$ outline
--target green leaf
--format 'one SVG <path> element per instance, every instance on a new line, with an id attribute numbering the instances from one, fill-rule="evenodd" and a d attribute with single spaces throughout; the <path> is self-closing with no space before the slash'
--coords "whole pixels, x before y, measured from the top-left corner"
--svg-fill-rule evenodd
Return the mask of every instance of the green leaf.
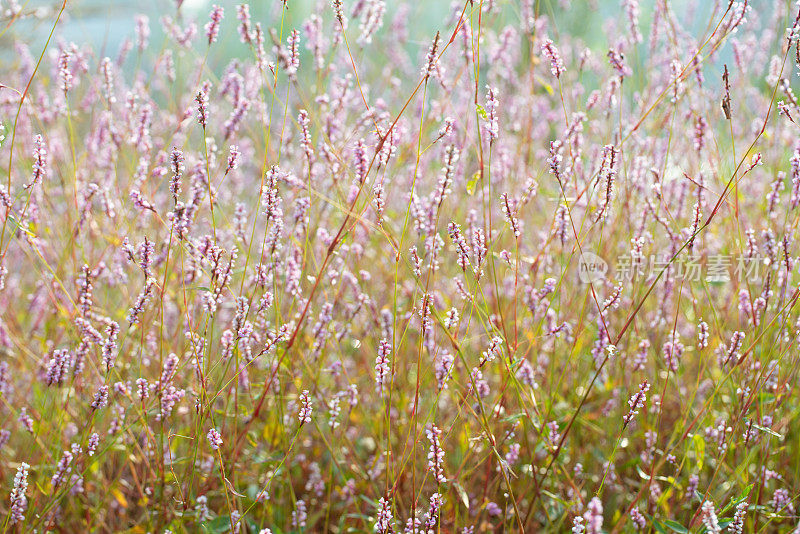
<path id="1" fill-rule="evenodd" d="M 680 534 L 685 534 L 689 533 L 689 530 L 679 523 L 675 521 L 671 520 L 664 520 L 664 525 L 668 527 L 675 532 L 682 533 Z"/>
<path id="2" fill-rule="evenodd" d="M 467 180 L 466 190 L 469 195 L 473 195 L 475 192 L 477 184 L 480 179 L 480 172 L 476 171 L 471 178 Z"/>
<path id="3" fill-rule="evenodd" d="M 478 113 L 481 117 L 482 118 L 486 120 L 488 117 L 488 115 L 485 109 L 479 104 L 477 104 L 476 107 Z"/>
<path id="4" fill-rule="evenodd" d="M 376 509 L 380 508 L 378 502 L 364 495 L 359 495 L 360 498 L 365 502 L 372 508 Z"/>
<path id="5" fill-rule="evenodd" d="M 731 498 L 730 502 L 720 511 L 720 515 L 725 514 L 729 510 L 741 503 L 745 501 L 749 496 L 755 484 L 751 484 L 747 486 L 737 498 Z"/>
<path id="6" fill-rule="evenodd" d="M 755 484 L 751 484 L 745 488 L 740 495 L 738 499 L 737 504 L 742 501 L 746 499 L 750 494 Z"/>
<path id="7" fill-rule="evenodd" d="M 697 471 L 702 470 L 704 464 L 705 450 L 705 441 L 700 435 L 696 434 L 692 436 L 691 447 L 694 450 L 696 458 L 696 467 Z"/>
<path id="8" fill-rule="evenodd" d="M 758 394 L 759 400 L 759 402 L 766 403 L 770 403 L 775 401 L 776 400 L 776 396 L 774 394 L 762 392 Z"/>
<path id="9" fill-rule="evenodd" d="M 639 476 L 645 480 L 650 480 L 650 475 L 643 471 L 640 466 L 637 465 L 636 467 L 637 473 L 638 471 Z"/>
<path id="10" fill-rule="evenodd" d="M 467 493 L 460 483 L 454 480 L 453 485 L 461 500 L 465 507 L 469 510 L 469 498 Z"/>
<path id="11" fill-rule="evenodd" d="M 562 504 L 562 505 L 569 506 L 569 502 L 558 496 L 546 490 L 542 489 L 541 488 L 541 493 L 546 496 Z"/>
<path id="12" fill-rule="evenodd" d="M 220 516 L 208 521 L 201 523 L 202 531 L 211 534 L 222 534 L 230 531 L 231 522 L 229 516 Z"/>
<path id="13" fill-rule="evenodd" d="M 757 429 L 763 432 L 765 432 L 781 439 L 783 439 L 783 435 L 772 430 L 772 429 L 755 424 L 751 425 Z"/>

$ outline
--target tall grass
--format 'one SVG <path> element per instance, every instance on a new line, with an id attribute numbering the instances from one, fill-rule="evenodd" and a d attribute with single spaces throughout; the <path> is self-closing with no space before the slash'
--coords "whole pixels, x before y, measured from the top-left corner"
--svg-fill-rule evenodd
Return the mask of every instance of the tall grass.
<path id="1" fill-rule="evenodd" d="M 3 532 L 556 532 L 797 532 L 800 455 L 798 380 L 800 320 L 795 236 L 800 202 L 800 105 L 791 87 L 800 62 L 798 8 L 789 1 L 687 3 L 688 15 L 664 0 L 611 4 L 473 0 L 453 3 L 433 36 L 418 32 L 419 5 L 333 0 L 291 28 L 293 2 L 273 2 L 271 19 L 255 20 L 246 5 L 219 5 L 196 21 L 180 1 L 165 7 L 160 21 L 137 16 L 120 51 L 102 51 L 58 37 L 70 1 L 46 12 L 8 2 L 0 7 L 2 38 L 14 45 L 14 59 L 0 66 L 0 177 L 0 472 L 5 486 Z M 587 10 L 608 42 L 602 49 L 582 45 L 596 30 L 558 31 L 569 9 Z M 247 52 L 221 63 L 218 38 L 236 34 Z M 19 29 L 34 16 L 51 31 L 46 42 Z"/>

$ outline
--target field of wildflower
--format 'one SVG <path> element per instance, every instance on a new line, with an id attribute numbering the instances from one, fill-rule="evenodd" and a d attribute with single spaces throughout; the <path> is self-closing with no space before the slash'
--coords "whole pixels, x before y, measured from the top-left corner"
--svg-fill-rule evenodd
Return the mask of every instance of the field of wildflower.
<path id="1" fill-rule="evenodd" d="M 272 0 L 248 4 L 173 0 L 128 21 L 113 47 L 87 34 L 81 43 L 62 37 L 78 0 L 0 1 L 0 508 L 3 532 L 479 534 L 488 532 L 629 533 L 800 533 L 800 262 L 800 103 L 792 88 L 800 70 L 800 8 L 790 0 L 453 0 L 431 16 L 425 2 L 370 0 Z"/>

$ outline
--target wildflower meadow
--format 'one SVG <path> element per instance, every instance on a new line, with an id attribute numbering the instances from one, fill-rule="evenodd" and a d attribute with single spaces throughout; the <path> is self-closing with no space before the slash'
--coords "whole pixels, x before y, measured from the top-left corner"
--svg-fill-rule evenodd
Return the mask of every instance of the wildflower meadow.
<path id="1" fill-rule="evenodd" d="M 800 102 L 795 94 L 800 66 L 800 6 L 790 0 L 288 0 L 139 2 L 142 13 L 124 18 L 103 35 L 79 23 L 88 15 L 80 0 L 0 0 L 0 514 L 3 532 L 480 534 L 489 532 L 562 533 L 800 533 Z M 116 6 L 109 0 L 93 16 L 103 20 Z"/>

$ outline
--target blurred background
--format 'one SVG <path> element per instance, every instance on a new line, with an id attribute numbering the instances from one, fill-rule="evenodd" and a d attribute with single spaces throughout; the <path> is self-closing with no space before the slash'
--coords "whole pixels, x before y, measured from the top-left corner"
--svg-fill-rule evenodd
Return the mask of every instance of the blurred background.
<path id="1" fill-rule="evenodd" d="M 109 55 L 115 53 L 122 41 L 133 36 L 135 15 L 142 14 L 149 16 L 153 40 L 163 36 L 159 22 L 160 16 L 176 16 L 178 0 L 67 0 L 67 10 L 59 26 L 60 35 L 66 40 L 78 43 L 91 42 L 96 50 L 109 49 Z M 539 14 L 550 15 L 550 20 L 555 22 L 555 30 L 581 37 L 591 48 L 608 46 L 603 26 L 617 15 L 622 16 L 621 2 L 617 0 L 532 0 Z M 428 45 L 433 34 L 444 27 L 454 9 L 463 7 L 463 0 L 441 0 L 407 1 L 396 0 L 386 2 L 386 20 L 390 22 L 401 8 L 409 19 L 409 39 Z M 6 25 L 10 17 L 5 12 L 16 3 L 27 16 L 15 22 L 13 29 L 31 39 L 31 44 L 44 43 L 53 19 L 62 3 L 56 0 L 0 0 L 0 20 Z M 214 47 L 222 54 L 237 49 L 238 39 L 235 31 L 224 31 L 225 27 L 235 29 L 235 9 L 243 0 L 183 0 L 180 10 L 182 20 L 196 20 L 200 31 L 213 4 L 221 5 L 227 11 L 220 40 L 227 46 Z M 711 11 L 721 0 L 669 0 L 668 5 L 687 30 L 703 28 Z M 284 23 L 298 28 L 310 13 L 330 9 L 330 0 L 290 0 Z M 251 0 L 249 4 L 253 18 L 268 27 L 275 25 L 280 16 L 282 0 Z M 493 0 L 509 24 L 518 24 L 522 0 Z M 656 0 L 641 0 L 640 4 L 642 33 L 646 36 Z M 755 12 L 763 12 L 775 1 L 785 2 L 789 0 L 757 0 L 749 2 Z M 345 8 L 351 8 L 357 0 L 345 0 Z M 391 31 L 390 25 L 385 23 L 382 32 Z M 7 46 L 1 52 L 8 54 Z"/>
<path id="2" fill-rule="evenodd" d="M 148 16 L 151 35 L 149 42 L 159 50 L 166 41 L 161 21 L 165 17 L 173 17 L 182 28 L 190 22 L 196 23 L 198 35 L 202 35 L 212 4 L 226 8 L 219 41 L 208 50 L 208 65 L 218 67 L 227 64 L 231 58 L 250 57 L 247 49 L 240 41 L 237 33 L 236 7 L 244 0 L 67 0 L 67 7 L 56 33 L 56 42 L 73 42 L 79 45 L 90 44 L 98 58 L 105 56 L 115 57 L 124 41 L 133 39 L 137 14 Z M 566 41 L 582 43 L 603 58 L 609 47 L 622 38 L 620 28 L 627 24 L 623 4 L 634 0 L 483 0 L 485 5 L 493 3 L 491 26 L 495 31 L 508 25 L 520 28 L 522 5 L 530 1 L 538 14 L 547 16 L 549 37 L 559 45 L 559 35 L 571 36 Z M 377 34 L 390 38 L 397 31 L 392 22 L 396 17 L 405 20 L 405 46 L 410 58 L 421 60 L 437 30 L 448 32 L 453 26 L 453 13 L 462 11 L 464 0 L 391 0 L 386 2 L 385 22 Z M 645 39 L 626 60 L 635 73 L 627 85 L 630 91 L 645 82 L 648 74 L 642 66 L 650 51 L 648 42 L 655 4 L 664 1 L 682 31 L 676 38 L 692 41 L 692 36 L 708 35 L 710 15 L 716 13 L 715 18 L 728 7 L 729 0 L 639 0 L 639 28 Z M 0 0 L 0 66 L 14 61 L 14 41 L 21 41 L 29 45 L 36 56 L 46 40 L 61 5 L 61 0 Z M 325 20 L 330 21 L 330 0 L 288 0 L 289 9 L 282 14 L 283 0 L 250 0 L 250 11 L 254 21 L 261 22 L 265 30 L 278 29 L 283 15 L 283 38 L 294 28 L 300 29 L 310 13 L 325 13 Z M 748 25 L 776 27 L 774 14 L 778 5 L 790 6 L 788 12 L 796 13 L 795 0 L 749 0 Z M 376 36 L 377 46 L 354 47 L 355 60 L 362 54 L 381 54 L 386 41 Z M 731 63 L 731 46 L 723 46 L 715 59 Z M 764 52 L 774 54 L 783 41 L 773 38 Z M 344 0 L 346 14 L 361 0 Z M 149 66 L 129 60 L 123 68 L 130 69 Z M 718 72 L 707 72 L 711 85 L 719 83 Z M 790 27 L 793 20 L 778 22 L 777 26 Z M 358 32 L 357 22 L 353 21 L 349 31 Z M 562 53 L 570 53 L 562 45 Z M 304 46 L 300 54 L 308 54 Z"/>

